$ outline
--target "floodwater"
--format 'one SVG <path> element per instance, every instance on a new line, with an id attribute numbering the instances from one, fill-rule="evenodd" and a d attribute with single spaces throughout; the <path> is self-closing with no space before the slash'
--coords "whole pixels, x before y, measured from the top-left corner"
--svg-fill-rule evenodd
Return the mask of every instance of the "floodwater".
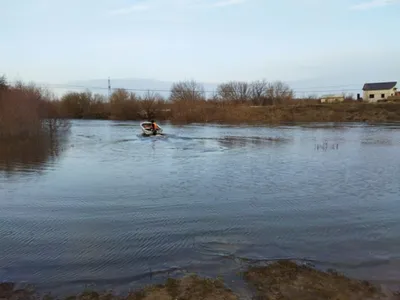
<path id="1" fill-rule="evenodd" d="M 49 151 L 40 151 L 34 147 L 0 152 L 0 280 L 34 284 L 40 289 L 63 293 L 90 286 L 102 289 L 111 288 L 121 291 L 187 272 L 196 272 L 206 276 L 223 276 L 230 280 L 238 280 L 236 273 L 250 263 L 286 258 L 304 260 L 322 268 L 334 268 L 350 276 L 397 285 L 400 281 L 400 125 L 322 124 L 270 127 L 180 126 L 163 125 L 166 136 L 141 137 L 138 122 L 88 121 L 73 121 L 70 137 Z"/>

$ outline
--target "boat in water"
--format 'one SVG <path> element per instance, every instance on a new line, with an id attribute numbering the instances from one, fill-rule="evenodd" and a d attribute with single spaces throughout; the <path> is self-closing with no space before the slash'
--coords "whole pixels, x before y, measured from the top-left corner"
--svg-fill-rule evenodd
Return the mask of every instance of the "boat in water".
<path id="1" fill-rule="evenodd" d="M 155 131 L 152 130 L 152 123 L 148 121 L 144 121 L 146 122 L 141 122 L 140 124 L 141 130 L 142 128 L 143 135 L 148 136 L 158 135 L 162 135 L 163 134 L 163 130 L 158 124 L 158 129 Z"/>

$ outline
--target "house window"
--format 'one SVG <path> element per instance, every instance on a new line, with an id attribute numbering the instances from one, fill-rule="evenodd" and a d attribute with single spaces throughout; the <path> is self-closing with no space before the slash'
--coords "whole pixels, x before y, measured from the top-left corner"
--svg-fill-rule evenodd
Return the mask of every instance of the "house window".
<path id="1" fill-rule="evenodd" d="M 370 94 L 369 97 L 371 99 L 375 98 L 374 97 L 374 94 Z"/>
<path id="2" fill-rule="evenodd" d="M 381 97 L 382 99 L 385 98 L 385 94 L 381 94 Z"/>

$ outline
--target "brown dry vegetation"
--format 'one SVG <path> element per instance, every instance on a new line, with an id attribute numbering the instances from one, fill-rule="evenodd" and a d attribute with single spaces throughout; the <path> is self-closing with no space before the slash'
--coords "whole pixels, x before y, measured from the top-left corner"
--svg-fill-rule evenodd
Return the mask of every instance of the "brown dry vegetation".
<path id="1" fill-rule="evenodd" d="M 220 84 L 212 97 L 207 97 L 202 85 L 194 81 L 181 81 L 172 85 L 169 98 L 165 99 L 160 94 L 149 91 L 142 96 L 123 89 L 116 89 L 109 98 L 103 95 L 93 93 L 89 91 L 81 92 L 68 92 L 58 100 L 47 92 L 32 86 L 7 87 L 3 78 L 2 91 L 3 105 L 0 112 L 2 116 L 0 127 L 0 136 L 9 135 L 36 135 L 35 131 L 43 118 L 58 119 L 62 118 L 130 120 L 155 119 L 159 121 L 168 120 L 172 122 L 181 124 L 194 123 L 265 124 L 287 122 L 376 122 L 400 121 L 400 103 L 391 103 L 369 104 L 356 101 L 349 95 L 345 95 L 345 103 L 321 104 L 317 97 L 311 96 L 305 99 L 296 99 L 293 91 L 286 83 L 259 81 L 249 82 L 233 81 Z M 40 111 L 40 114 L 34 114 L 33 111 Z"/>
<path id="2" fill-rule="evenodd" d="M 86 291 L 78 295 L 65 298 L 67 300 L 177 300 L 239 300 L 238 296 L 226 287 L 222 281 L 205 278 L 201 278 L 195 275 L 191 275 L 180 279 L 174 279 L 170 278 L 166 280 L 165 284 L 159 285 L 148 286 L 140 290 L 131 292 L 125 296 L 118 296 L 111 293 L 100 293 L 93 291 Z M 0 299 L 14 300 L 19 299 L 27 299 L 32 300 L 41 298 L 31 289 L 14 290 L 14 283 L 0 283 Z M 55 298 L 46 295 L 42 300 L 50 300 Z"/>
<path id="3" fill-rule="evenodd" d="M 264 124 L 288 122 L 377 122 L 400 121 L 400 105 L 396 104 L 375 104 L 353 103 L 331 104 L 288 104 L 254 107 L 247 105 L 226 103 L 222 104 L 216 103 L 206 103 L 184 104 L 173 107 L 170 120 L 174 123 L 190 123 L 194 122 L 199 123 L 225 123 L 238 124 L 242 123 L 257 124 Z"/>
<path id="4" fill-rule="evenodd" d="M 265 267 L 253 267 L 244 273 L 245 278 L 255 290 L 256 299 L 283 300 L 289 300 L 293 299 L 300 300 L 307 300 L 311 299 L 318 300 L 332 299 L 339 300 L 361 300 L 384 299 L 399 299 L 390 292 L 384 292 L 380 287 L 372 285 L 371 283 L 348 278 L 334 271 L 322 272 L 307 266 L 297 264 L 290 261 L 279 261 Z"/>
<path id="5" fill-rule="evenodd" d="M 0 91 L 0 139 L 6 139 L 17 136 L 20 137 L 28 137 L 26 138 L 37 136 L 41 128 L 39 112 L 40 100 L 37 91 L 28 89 L 26 90 L 11 88 L 7 88 Z"/>
<path id="6" fill-rule="evenodd" d="M 69 130 L 69 123 L 66 119 L 62 118 L 57 106 L 54 105 L 53 96 L 48 91 L 38 88 L 33 85 L 26 85 L 19 83 L 12 86 L 8 85 L 4 77 L 0 78 L 0 169 L 7 171 L 12 171 L 17 168 L 30 168 L 31 166 L 44 163 L 49 159 L 58 155 L 62 139 Z"/>
<path id="7" fill-rule="evenodd" d="M 148 92 L 144 95 L 135 94 L 123 89 L 118 89 L 114 91 L 109 99 L 100 95 L 94 95 L 89 92 L 79 93 L 72 92 L 65 95 L 58 101 L 53 103 L 62 115 L 71 118 L 92 118 L 126 120 L 137 120 L 154 118 L 158 120 L 169 120 L 173 123 L 185 124 L 190 123 L 225 123 L 236 124 L 245 123 L 262 124 L 286 122 L 375 122 L 400 121 L 400 106 L 394 103 L 368 104 L 353 100 L 352 95 L 345 95 L 345 102 L 334 104 L 321 104 L 319 98 L 311 97 L 304 99 L 295 99 L 293 90 L 286 84 L 282 82 L 276 82 L 256 81 L 251 83 L 235 81 L 221 84 L 212 97 L 206 98 L 206 94 L 202 85 L 194 81 L 182 81 L 172 85 L 169 99 L 164 99 L 160 94 Z"/>
<path id="8" fill-rule="evenodd" d="M 112 293 L 100 293 L 93 291 L 86 291 L 78 295 L 64 298 L 70 300 L 170 300 L 235 300 L 245 296 L 248 300 L 248 296 L 254 294 L 252 299 L 285 300 L 300 300 L 304 299 L 324 300 L 328 299 L 345 300 L 399 299 L 397 295 L 390 292 L 385 292 L 379 287 L 367 282 L 348 278 L 334 271 L 322 272 L 307 266 L 300 265 L 290 261 L 278 261 L 267 266 L 261 267 L 251 267 L 243 274 L 250 290 L 246 291 L 244 295 L 235 293 L 226 287 L 223 281 L 219 279 L 213 279 L 201 278 L 195 275 L 187 276 L 180 279 L 168 278 L 164 284 L 148 286 L 140 290 L 132 292 L 124 296 L 118 296 Z M 39 299 L 42 298 L 31 289 L 14 290 L 14 283 L 2 283 L 0 287 L 0 299 Z M 56 298 L 46 295 L 42 299 L 50 300 Z"/>
<path id="9" fill-rule="evenodd" d="M 37 138 L 39 136 L 49 135 L 53 136 L 62 131 L 68 130 L 68 122 L 62 118 L 62 114 L 57 106 L 53 96 L 49 91 L 38 88 L 33 85 L 25 85 L 20 82 L 12 86 L 8 85 L 4 77 L 0 77 L 0 140 L 5 140 L 16 139 L 21 140 Z"/>

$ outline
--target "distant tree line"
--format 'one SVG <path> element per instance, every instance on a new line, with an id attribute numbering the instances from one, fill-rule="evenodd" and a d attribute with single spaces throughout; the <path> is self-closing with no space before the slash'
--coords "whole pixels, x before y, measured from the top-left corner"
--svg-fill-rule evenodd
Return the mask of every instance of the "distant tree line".
<path id="1" fill-rule="evenodd" d="M 30 102 L 31 110 L 38 111 L 41 124 L 45 124 L 45 120 L 85 119 L 138 120 L 147 119 L 168 120 L 185 123 L 192 122 L 208 122 L 212 121 L 221 122 L 233 122 L 259 119 L 263 120 L 270 119 L 283 119 L 291 120 L 295 113 L 283 107 L 303 105 L 315 105 L 321 102 L 317 95 L 301 99 L 296 98 L 293 89 L 287 84 L 281 81 L 269 82 L 265 80 L 259 80 L 250 82 L 242 81 L 231 81 L 219 84 L 213 94 L 206 92 L 202 84 L 193 80 L 181 81 L 172 84 L 168 98 L 157 92 L 149 91 L 143 94 L 139 94 L 122 88 L 113 90 L 110 96 L 92 92 L 88 90 L 81 92 L 68 92 L 58 98 L 48 90 L 20 83 L 9 85 L 4 77 L 0 77 L 0 89 L 2 98 L 7 92 L 8 106 L 11 110 L 12 104 L 11 98 L 25 98 L 29 95 Z M 346 102 L 354 102 L 351 94 L 344 95 Z M 280 111 L 279 117 L 271 116 Z M 51 126 L 56 126 L 56 122 L 52 120 Z M 266 108 L 262 110 L 253 110 L 257 108 Z M 269 116 L 264 115 L 268 112 Z"/>
<path id="2" fill-rule="evenodd" d="M 224 102 L 231 102 L 241 104 L 248 104 L 266 106 L 264 105 L 282 104 L 286 101 L 291 101 L 294 97 L 294 91 L 285 83 L 279 81 L 275 82 L 268 82 L 263 80 L 261 81 L 246 82 L 244 81 L 232 81 L 220 84 L 217 88 L 215 93 L 211 98 L 207 99 L 206 98 L 203 85 L 200 84 L 194 81 L 184 81 L 176 83 L 172 85 L 170 98 L 172 101 L 203 100 L 210 100 Z"/>
<path id="3" fill-rule="evenodd" d="M 294 96 L 293 90 L 286 84 L 282 82 L 276 82 L 270 83 L 266 81 L 256 81 L 252 82 L 232 81 L 220 84 L 217 88 L 215 93 L 211 97 L 207 98 L 204 86 L 196 81 L 191 80 L 189 81 L 182 81 L 172 84 L 169 97 L 164 97 L 158 93 L 149 91 L 142 96 L 124 89 L 115 89 L 109 98 L 100 94 L 94 94 L 90 91 L 80 92 L 68 92 L 56 101 L 61 114 L 70 118 L 80 118 L 117 119 L 132 120 L 145 118 L 168 117 L 168 112 L 172 109 L 171 105 L 174 105 L 197 102 L 244 104 L 260 106 L 283 104 L 293 100 Z"/>

